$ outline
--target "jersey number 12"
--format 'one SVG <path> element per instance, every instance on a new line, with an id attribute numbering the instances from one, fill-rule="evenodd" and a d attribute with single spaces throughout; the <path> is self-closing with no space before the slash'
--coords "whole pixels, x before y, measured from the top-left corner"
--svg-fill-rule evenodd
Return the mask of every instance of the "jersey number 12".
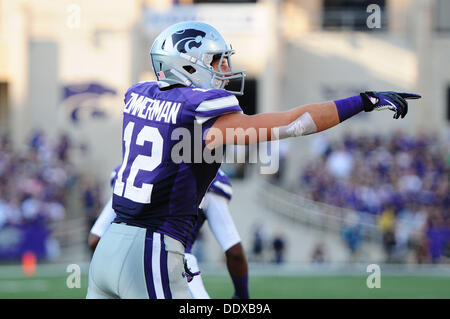
<path id="1" fill-rule="evenodd" d="M 152 155 L 149 156 L 138 154 L 131 165 L 129 176 L 123 182 L 123 173 L 127 165 L 129 156 L 132 137 L 135 123 L 130 121 L 127 125 L 124 131 L 123 137 L 125 144 L 125 150 L 124 159 L 118 172 L 114 187 L 114 194 L 124 197 L 135 202 L 146 204 L 151 202 L 151 195 L 153 187 L 153 184 L 143 183 L 141 187 L 134 186 L 135 180 L 139 170 L 152 171 L 160 165 L 162 161 L 163 149 L 163 139 L 158 129 L 154 127 L 144 126 L 137 135 L 136 141 L 136 145 L 143 146 L 145 142 L 152 142 Z"/>

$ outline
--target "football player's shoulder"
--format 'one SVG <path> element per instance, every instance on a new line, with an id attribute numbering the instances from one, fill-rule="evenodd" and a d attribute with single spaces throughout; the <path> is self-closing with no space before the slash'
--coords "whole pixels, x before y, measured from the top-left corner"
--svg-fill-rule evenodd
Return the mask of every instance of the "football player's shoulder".
<path id="1" fill-rule="evenodd" d="M 237 99 L 233 94 L 225 90 L 221 89 L 202 89 L 194 88 L 191 92 L 195 92 L 191 101 L 191 107 L 193 111 L 197 117 L 203 117 L 207 118 L 211 117 L 220 116 L 221 114 L 233 112 L 242 112 Z"/>
<path id="2" fill-rule="evenodd" d="M 132 85 L 128 88 L 127 93 L 132 92 L 145 91 L 157 88 L 158 86 L 157 82 L 155 81 L 141 81 Z"/>
<path id="3" fill-rule="evenodd" d="M 219 181 L 226 184 L 231 186 L 231 183 L 228 177 L 225 172 L 221 169 L 219 169 L 215 179 L 215 181 Z"/>
<path id="4" fill-rule="evenodd" d="M 224 197 L 229 200 L 231 200 L 233 194 L 232 187 L 231 183 L 227 176 L 223 171 L 219 170 L 215 178 L 211 184 L 209 190 L 210 191 L 216 194 Z"/>
<path id="5" fill-rule="evenodd" d="M 195 108 L 196 107 L 203 102 L 222 98 L 226 97 L 230 97 L 232 99 L 236 97 L 233 94 L 225 90 L 221 89 L 209 89 L 190 87 L 186 87 L 181 89 L 183 94 L 189 102 L 190 105 Z M 236 103 L 238 103 L 237 101 L 236 99 Z"/>
<path id="6" fill-rule="evenodd" d="M 183 118 L 190 122 L 194 121 L 198 124 L 202 124 L 212 118 L 214 118 L 226 113 L 237 112 L 242 112 L 237 99 L 232 93 L 222 89 L 208 89 L 189 87 L 178 88 L 178 92 L 183 95 L 184 102 L 183 113 Z"/>
<path id="7" fill-rule="evenodd" d="M 193 91 L 195 92 L 200 96 L 198 105 L 199 104 L 203 102 L 209 101 L 213 101 L 219 99 L 227 99 L 238 105 L 239 103 L 236 97 L 231 93 L 223 89 L 206 89 L 194 88 Z"/>

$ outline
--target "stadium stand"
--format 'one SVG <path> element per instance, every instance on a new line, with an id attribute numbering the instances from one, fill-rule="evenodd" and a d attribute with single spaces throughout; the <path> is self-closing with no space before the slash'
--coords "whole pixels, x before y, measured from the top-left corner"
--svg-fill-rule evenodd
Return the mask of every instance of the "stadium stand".
<path id="1" fill-rule="evenodd" d="M 69 228 L 79 233 L 80 228 L 77 219 L 67 220 L 69 203 L 74 192 L 79 176 L 68 159 L 71 146 L 68 137 L 62 133 L 54 142 L 43 133 L 37 129 L 30 137 L 23 151 L 13 150 L 7 134 L 1 137 L 0 150 L 0 259 L 7 260 L 18 260 L 26 251 L 31 251 L 40 259 L 60 258 L 61 247 L 70 236 Z"/>
<path id="2" fill-rule="evenodd" d="M 302 203 L 297 198 L 297 205 L 305 207 L 321 207 L 320 211 L 326 213 L 326 218 L 315 213 L 308 218 L 320 218 L 315 224 L 325 223 L 341 231 L 344 237 L 349 235 L 341 224 L 343 215 L 352 216 L 351 212 L 357 212 L 356 222 L 362 235 L 367 235 L 382 241 L 387 262 L 403 262 L 408 249 L 414 249 L 417 263 L 436 263 L 448 259 L 448 248 L 450 241 L 450 212 L 449 171 L 450 157 L 445 145 L 435 135 L 422 133 L 411 135 L 398 132 L 391 136 L 365 136 L 347 135 L 344 139 L 337 141 L 327 140 L 318 157 L 308 162 L 305 169 L 301 171 L 298 186 L 294 193 L 301 195 Z"/>

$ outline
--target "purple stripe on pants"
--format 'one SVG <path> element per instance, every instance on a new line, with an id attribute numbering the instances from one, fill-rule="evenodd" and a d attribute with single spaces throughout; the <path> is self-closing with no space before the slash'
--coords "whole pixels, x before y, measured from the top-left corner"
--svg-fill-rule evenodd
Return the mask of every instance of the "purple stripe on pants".
<path id="1" fill-rule="evenodd" d="M 152 261 L 153 243 L 153 232 L 147 229 L 146 234 L 144 252 L 144 268 L 146 284 L 147 289 L 148 293 L 150 299 L 156 299 L 156 294 L 153 279 Z"/>
<path id="2" fill-rule="evenodd" d="M 172 294 L 171 294 L 169 278 L 167 260 L 168 262 L 168 254 L 165 248 L 164 240 L 161 240 L 161 252 L 160 259 L 161 275 L 161 279 L 163 287 L 164 295 L 166 299 L 172 299 Z M 164 235 L 160 237 L 164 238 Z"/>

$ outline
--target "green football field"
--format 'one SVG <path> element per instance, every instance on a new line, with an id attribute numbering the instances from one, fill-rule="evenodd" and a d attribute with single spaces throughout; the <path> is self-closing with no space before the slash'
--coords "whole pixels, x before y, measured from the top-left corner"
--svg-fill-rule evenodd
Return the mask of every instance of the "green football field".
<path id="1" fill-rule="evenodd" d="M 450 277 L 382 277 L 380 288 L 367 289 L 365 277 L 341 277 L 333 276 L 293 277 L 289 276 L 275 277 L 255 276 L 250 278 L 249 287 L 252 298 L 275 299 L 322 298 L 450 298 Z M 22 277 L 8 278 L 0 277 L 0 298 L 43 298 L 47 299 L 58 298 L 85 298 L 87 286 L 87 276 L 81 276 L 81 287 L 69 289 L 66 284 L 67 276 L 35 276 L 30 278 Z M 212 298 L 230 298 L 233 292 L 231 281 L 228 276 L 204 276 L 204 283 Z"/>

